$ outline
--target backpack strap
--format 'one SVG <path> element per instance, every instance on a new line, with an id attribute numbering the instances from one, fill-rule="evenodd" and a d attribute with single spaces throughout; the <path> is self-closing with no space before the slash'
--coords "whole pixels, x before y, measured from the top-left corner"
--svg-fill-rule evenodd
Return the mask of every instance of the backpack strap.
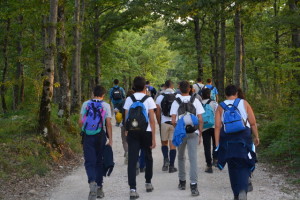
<path id="1" fill-rule="evenodd" d="M 193 103 L 194 103 L 194 102 L 196 98 L 196 94 L 193 94 L 190 99 L 190 102 Z"/>
<path id="2" fill-rule="evenodd" d="M 198 86 L 199 90 L 203 90 L 202 89 L 199 85 L 198 83 L 195 84 Z"/>
<path id="3" fill-rule="evenodd" d="M 219 104 L 225 111 L 228 110 L 228 106 L 223 102 L 222 102 Z"/>
<path id="4" fill-rule="evenodd" d="M 209 99 L 206 103 L 207 104 L 211 104 L 209 103 L 213 100 Z"/>
<path id="5" fill-rule="evenodd" d="M 140 100 L 141 103 L 145 102 L 145 100 L 150 96 L 146 95 Z"/>
<path id="6" fill-rule="evenodd" d="M 211 89 L 212 91 L 214 88 L 214 86 L 212 86 Z"/>
<path id="7" fill-rule="evenodd" d="M 134 95 L 131 95 L 130 97 L 134 103 L 135 102 L 137 101 Z"/>
<path id="8" fill-rule="evenodd" d="M 240 98 L 236 98 L 233 104 L 234 107 L 237 108 L 238 108 L 238 106 L 241 100 Z"/>
<path id="9" fill-rule="evenodd" d="M 182 100 L 178 97 L 175 99 L 179 105 L 182 103 Z"/>

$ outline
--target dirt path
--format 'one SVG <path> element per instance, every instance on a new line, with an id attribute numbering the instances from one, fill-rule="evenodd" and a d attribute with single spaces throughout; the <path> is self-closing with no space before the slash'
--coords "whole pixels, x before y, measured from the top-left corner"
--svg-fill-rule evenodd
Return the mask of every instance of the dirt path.
<path id="1" fill-rule="evenodd" d="M 203 149 L 203 145 L 198 146 L 199 164 L 199 186 L 200 196 L 196 197 L 191 197 L 190 190 L 181 191 L 177 189 L 178 179 L 178 173 L 169 174 L 161 171 L 162 163 L 162 157 L 159 140 L 159 136 L 157 133 L 157 147 L 153 150 L 154 168 L 154 173 L 152 182 L 155 190 L 151 193 L 146 193 L 144 183 L 144 174 L 140 174 L 137 178 L 137 190 L 140 195 L 140 199 L 149 200 L 175 200 L 188 199 L 211 200 L 229 200 L 233 199 L 232 191 L 231 191 L 227 169 L 220 171 L 214 167 L 214 174 L 208 174 L 204 172 L 205 165 Z M 252 179 L 254 187 L 254 191 L 248 194 L 248 200 L 277 200 L 300 199 L 299 194 L 295 191 L 293 192 L 292 187 L 285 183 L 281 175 L 272 175 L 268 173 L 265 167 L 259 164 L 254 174 L 254 178 Z M 105 199 L 111 199 L 118 200 L 129 199 L 129 188 L 127 182 L 127 167 L 124 163 L 123 151 L 120 134 L 120 128 L 116 127 L 113 127 L 113 133 L 114 142 L 113 146 L 115 162 L 115 167 L 111 177 L 105 178 L 104 181 L 104 185 Z M 82 165 L 70 175 L 61 180 L 60 184 L 50 192 L 50 195 L 45 199 L 50 200 L 82 200 L 87 199 L 89 190 L 84 167 Z M 177 166 L 177 160 L 175 164 Z"/>

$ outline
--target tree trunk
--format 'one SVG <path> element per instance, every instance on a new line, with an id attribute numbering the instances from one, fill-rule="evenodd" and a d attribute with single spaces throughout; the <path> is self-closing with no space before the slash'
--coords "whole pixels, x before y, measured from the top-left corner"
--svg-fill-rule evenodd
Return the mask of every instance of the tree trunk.
<path id="1" fill-rule="evenodd" d="M 57 132 L 53 132 L 53 125 L 50 120 L 51 114 L 51 104 L 53 93 L 54 68 L 55 60 L 56 46 L 57 18 L 58 4 L 58 0 L 50 0 L 50 13 L 48 27 L 49 38 L 48 43 L 46 47 L 45 68 L 44 73 L 45 78 L 43 84 L 43 88 L 41 102 L 40 106 L 39 121 L 39 128 L 44 137 L 52 144 L 57 144 Z"/>
<path id="2" fill-rule="evenodd" d="M 23 21 L 23 16 L 20 15 L 18 18 L 18 24 L 20 29 L 18 34 L 17 47 L 17 56 L 18 54 L 17 64 L 16 77 L 15 75 L 16 81 L 16 82 L 14 86 L 14 103 L 13 108 L 16 110 L 20 103 L 24 101 L 24 66 L 21 59 L 23 51 L 22 39 L 23 35 L 23 31 L 22 27 Z"/>
<path id="3" fill-rule="evenodd" d="M 74 44 L 75 48 L 73 56 L 72 72 L 72 99 L 71 112 L 74 113 L 78 113 L 80 108 L 81 101 L 80 100 L 80 96 L 79 96 L 81 92 L 79 91 L 80 87 L 80 78 L 79 80 L 80 70 L 80 30 L 80 0 L 75 0 L 75 9 L 74 18 L 75 22 L 74 31 Z"/>
<path id="4" fill-rule="evenodd" d="M 220 97 L 223 99 L 225 98 L 225 90 L 224 92 L 225 84 L 225 80 L 224 82 L 225 77 L 226 59 L 226 20 L 224 14 L 225 16 L 225 7 L 224 2 L 223 0 L 221 7 L 222 11 L 221 18 L 221 34 L 220 38 L 221 42 L 220 51 L 220 66 L 218 74 L 219 78 L 218 79 L 218 88 Z"/>
<path id="5" fill-rule="evenodd" d="M 216 63 L 215 59 L 216 57 L 214 53 L 215 53 L 214 50 L 214 41 L 211 41 L 210 50 L 210 58 L 211 62 L 212 74 L 212 79 L 215 80 L 216 76 Z"/>
<path id="6" fill-rule="evenodd" d="M 95 67 L 96 71 L 95 78 L 95 85 L 99 85 L 100 84 L 101 72 L 101 60 L 100 49 L 101 45 L 100 40 L 100 31 L 99 27 L 100 25 L 98 21 L 99 21 L 99 9 L 97 5 L 95 8 L 95 18 L 96 20 L 94 29 L 94 33 L 95 51 Z"/>
<path id="7" fill-rule="evenodd" d="M 213 75 L 213 79 L 216 87 L 219 88 L 218 71 L 219 67 L 220 69 L 219 52 L 219 39 L 220 27 L 220 23 L 217 19 L 215 22 L 214 40 L 214 48 L 215 64 L 215 71 L 214 69 L 215 73 Z"/>
<path id="8" fill-rule="evenodd" d="M 242 23 L 241 30 L 241 34 L 242 50 L 242 88 L 244 93 L 246 93 L 248 88 L 247 77 L 246 63 L 245 60 L 245 43 L 243 35 L 243 26 L 244 26 Z"/>
<path id="9" fill-rule="evenodd" d="M 238 4 L 236 4 L 235 19 L 234 18 L 235 34 L 235 62 L 234 79 L 234 83 L 237 87 L 241 87 L 241 82 L 242 84 L 241 77 L 242 55 L 242 46 L 241 27 L 241 23 L 240 14 L 241 6 Z"/>
<path id="10" fill-rule="evenodd" d="M 202 49 L 201 40 L 201 36 L 200 21 L 198 16 L 195 16 L 193 20 L 194 24 L 195 36 L 195 44 L 196 52 L 197 64 L 198 76 L 199 78 L 203 78 L 203 66 L 201 54 Z"/>
<path id="11" fill-rule="evenodd" d="M 8 71 L 8 43 L 9 39 L 10 25 L 10 21 L 9 17 L 6 21 L 6 30 L 3 43 L 3 51 L 4 65 L 2 77 L 2 84 L 0 89 L 1 93 L 1 97 L 2 107 L 3 112 L 6 113 L 8 111 L 5 97 L 6 87 L 5 85 L 7 73 Z"/>
<path id="12" fill-rule="evenodd" d="M 300 55 L 299 51 L 300 47 L 300 28 L 295 25 L 291 25 L 291 30 L 292 48 L 294 48 L 293 55 L 294 58 L 295 56 L 294 62 L 297 63 L 296 66 L 299 69 L 297 70 L 293 70 L 293 74 L 297 82 L 297 86 L 294 90 L 292 95 L 296 97 L 297 98 L 299 98 L 300 94 L 300 88 L 299 90 L 300 82 L 300 63 Z M 291 12 L 292 13 L 300 15 L 299 14 L 299 4 L 300 4 L 299 0 L 290 0 L 288 1 L 289 5 L 289 8 Z"/>
<path id="13" fill-rule="evenodd" d="M 279 54 L 279 32 L 278 28 L 276 28 L 275 35 L 275 49 L 274 53 L 275 63 L 275 69 L 273 71 L 274 75 L 273 86 L 274 90 L 273 94 L 278 100 L 282 99 L 280 97 L 280 83 L 279 85 L 277 80 L 278 76 L 278 72 L 280 77 L 281 75 L 280 71 Z M 277 17 L 278 15 L 278 11 L 279 7 L 277 1 L 278 0 L 275 0 L 274 3 L 273 8 L 274 6 L 274 17 Z"/>
<path id="14" fill-rule="evenodd" d="M 68 121 L 70 114 L 70 95 L 68 71 L 67 63 L 68 59 L 68 55 L 66 47 L 66 43 L 65 22 L 65 0 L 61 0 L 59 5 L 58 8 L 58 26 L 57 43 L 58 55 L 57 62 L 57 66 L 59 77 L 58 81 L 60 82 L 59 93 L 59 111 L 58 113 L 60 117 L 65 117 Z"/>

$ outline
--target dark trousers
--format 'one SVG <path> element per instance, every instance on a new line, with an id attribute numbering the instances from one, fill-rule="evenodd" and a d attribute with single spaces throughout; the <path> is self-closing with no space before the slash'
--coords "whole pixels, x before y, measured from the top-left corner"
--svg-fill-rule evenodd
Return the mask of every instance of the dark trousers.
<path id="1" fill-rule="evenodd" d="M 216 152 L 214 151 L 215 149 L 216 148 L 215 141 L 214 132 L 214 128 L 210 128 L 206 130 L 202 133 L 202 134 L 204 150 L 206 162 L 208 166 L 212 166 L 212 156 L 213 158 L 213 159 L 217 159 Z M 211 149 L 211 141 L 213 141 L 213 150 L 212 150 Z M 213 151 L 213 153 L 210 152 L 212 152 Z"/>
<path id="2" fill-rule="evenodd" d="M 153 174 L 153 164 L 152 151 L 150 147 L 152 144 L 152 133 L 150 132 L 130 132 L 129 130 L 127 138 L 128 148 L 128 182 L 131 190 L 132 189 L 136 189 L 136 165 L 138 161 L 140 148 L 141 149 L 143 149 L 144 153 L 146 167 L 145 174 L 146 183 L 151 183 L 151 181 Z"/>
<path id="3" fill-rule="evenodd" d="M 145 154 L 143 148 L 140 150 L 139 161 L 139 168 L 145 168 Z"/>
<path id="4" fill-rule="evenodd" d="M 228 168 L 230 181 L 232 190 L 235 196 L 238 196 L 240 191 L 248 191 L 248 181 L 250 174 L 251 176 L 251 171 L 248 165 L 244 159 L 238 158 L 232 158 L 228 160 Z"/>
<path id="5" fill-rule="evenodd" d="M 103 180 L 103 151 L 106 141 L 106 139 L 105 132 L 101 132 L 100 134 L 92 135 L 85 135 L 83 143 L 83 147 L 85 163 L 84 163 L 86 171 L 88 177 L 88 181 L 89 183 L 94 181 L 96 182 L 98 186 L 102 186 Z"/>

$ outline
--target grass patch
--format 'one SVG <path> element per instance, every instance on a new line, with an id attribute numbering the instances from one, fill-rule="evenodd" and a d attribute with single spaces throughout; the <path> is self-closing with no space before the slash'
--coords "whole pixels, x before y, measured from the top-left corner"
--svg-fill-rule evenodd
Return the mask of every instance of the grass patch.
<path id="1" fill-rule="evenodd" d="M 51 168 L 52 165 L 59 162 L 63 157 L 64 153 L 61 149 L 67 149 L 78 154 L 82 152 L 80 141 L 80 137 L 78 133 L 79 129 L 77 126 L 77 116 L 72 116 L 70 122 L 71 123 L 66 123 L 65 119 L 56 117 L 57 110 L 54 106 L 52 117 L 53 122 L 57 125 L 60 130 L 60 137 L 63 138 L 64 144 L 64 148 L 52 148 L 50 145 L 46 144 L 42 136 L 37 133 L 37 116 L 38 107 L 30 107 L 33 109 L 26 109 L 15 112 L 8 113 L 0 117 L 0 150 L 1 148 L 0 157 L 0 179 L 7 180 L 15 177 L 22 178 L 29 178 L 36 174 L 43 177 Z"/>

